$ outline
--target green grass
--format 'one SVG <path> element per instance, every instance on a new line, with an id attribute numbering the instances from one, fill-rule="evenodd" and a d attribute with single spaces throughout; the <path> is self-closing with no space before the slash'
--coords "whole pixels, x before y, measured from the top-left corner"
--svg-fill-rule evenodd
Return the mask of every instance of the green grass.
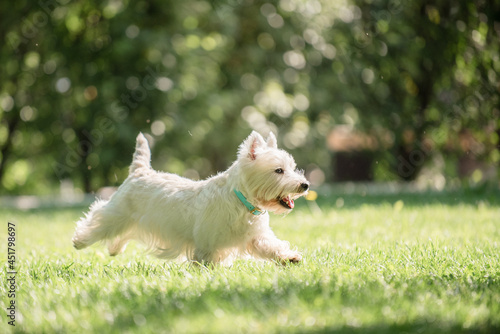
<path id="1" fill-rule="evenodd" d="M 304 262 L 296 266 L 282 267 L 266 262 L 239 260 L 232 267 L 200 268 L 181 263 L 163 261 L 144 255 L 141 245 L 131 244 L 124 254 L 115 258 L 108 257 L 104 246 L 97 245 L 77 253 L 70 242 L 74 226 L 83 209 L 48 209 L 23 212 L 0 209 L 0 220 L 4 226 L 0 234 L 3 264 L 0 307 L 5 310 L 10 299 L 6 295 L 7 220 L 16 222 L 17 282 L 17 316 L 15 328 L 8 326 L 6 315 L 1 315 L 0 332 L 52 333 L 275 333 L 401 333 L 491 333 L 500 330 L 500 194 L 496 192 L 478 193 L 457 192 L 440 194 L 374 195 L 340 195 L 320 196 L 318 204 L 322 211 L 313 213 L 303 199 L 294 212 L 284 218 L 273 216 L 271 223 L 276 234 L 303 251 Z"/>

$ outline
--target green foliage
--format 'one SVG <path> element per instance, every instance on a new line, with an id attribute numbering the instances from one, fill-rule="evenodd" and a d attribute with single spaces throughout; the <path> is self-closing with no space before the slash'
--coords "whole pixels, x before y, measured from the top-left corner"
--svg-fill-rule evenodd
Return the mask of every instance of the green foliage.
<path id="1" fill-rule="evenodd" d="M 463 153 L 497 165 L 500 160 L 499 144 L 498 78 L 500 70 L 498 28 L 499 2 L 466 1 L 452 4 L 441 0 L 432 5 L 424 1 L 373 1 L 286 0 L 270 3 L 259 0 L 199 1 L 93 1 L 43 0 L 33 4 L 22 0 L 1 5 L 0 36 L 4 42 L 0 57 L 0 177 L 3 193 L 53 193 L 58 181 L 70 179 L 83 191 L 93 191 L 102 186 L 119 184 L 126 175 L 135 137 L 140 130 L 151 134 L 155 142 L 155 167 L 196 177 L 204 177 L 226 168 L 235 155 L 235 147 L 252 130 L 278 132 L 281 143 L 296 156 L 299 164 L 321 169 L 328 175 L 331 160 L 324 140 L 335 125 L 342 125 L 363 130 L 375 137 L 387 151 L 377 153 L 386 162 L 383 179 L 414 178 L 421 164 L 407 177 L 398 171 L 399 157 L 407 159 L 424 144 L 432 153 L 426 159 L 446 153 L 453 162 Z M 464 147 L 458 133 L 470 133 L 479 144 Z"/>
<path id="2" fill-rule="evenodd" d="M 187 264 L 159 260 L 146 256 L 140 246 L 132 243 L 122 255 L 112 258 L 107 255 L 104 247 L 97 245 L 82 251 L 73 250 L 70 242 L 75 222 L 84 208 L 59 210 L 49 209 L 25 212 L 1 210 L 1 221 L 14 221 L 17 227 L 18 281 L 16 332 L 162 333 L 311 332 L 376 333 L 422 332 L 431 333 L 491 333 L 500 328 L 500 235 L 497 222 L 499 214 L 499 193 L 466 193 L 405 195 L 344 195 L 320 196 L 318 202 L 322 211 L 312 215 L 304 201 L 298 201 L 298 208 L 286 218 L 273 217 L 271 223 L 277 235 L 303 250 L 304 262 L 298 265 L 286 267 L 251 260 L 239 260 L 231 267 L 201 268 Z M 2 333 L 11 330 L 4 319 L 0 324 Z M 0 290 L 1 296 L 6 296 L 6 286 L 2 283 Z M 2 297 L 0 305 L 5 310 L 8 300 Z M 0 247 L 6 250 L 5 237 L 0 240 Z"/>

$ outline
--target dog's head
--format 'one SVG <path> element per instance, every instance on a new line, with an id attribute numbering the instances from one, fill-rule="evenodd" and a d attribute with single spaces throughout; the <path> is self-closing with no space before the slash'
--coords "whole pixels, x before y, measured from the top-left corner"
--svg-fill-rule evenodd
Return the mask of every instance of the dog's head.
<path id="1" fill-rule="evenodd" d="M 297 170 L 295 162 L 292 156 L 283 150 L 277 148 L 277 139 L 271 132 L 266 140 L 254 130 L 250 135 L 240 146 L 238 154 L 238 163 L 240 164 L 241 180 L 242 184 L 247 192 L 248 199 L 261 208 L 276 213 L 289 213 L 294 207 L 294 200 L 297 198 L 306 194 L 309 188 L 309 183 L 304 176 L 302 171 Z"/>

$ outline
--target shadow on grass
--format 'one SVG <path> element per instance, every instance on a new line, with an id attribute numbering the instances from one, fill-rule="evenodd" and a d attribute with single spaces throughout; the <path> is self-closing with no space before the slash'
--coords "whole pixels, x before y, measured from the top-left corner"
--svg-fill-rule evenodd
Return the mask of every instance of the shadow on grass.
<path id="1" fill-rule="evenodd" d="M 248 286 L 243 282 L 231 282 L 231 285 L 218 284 L 212 287 L 179 289 L 172 291 L 154 288 L 142 291 L 126 286 L 107 295 L 106 299 L 121 301 L 117 307 L 118 315 L 114 318 L 113 331 L 120 332 L 124 330 L 141 332 L 138 322 L 149 329 L 161 326 L 165 331 L 178 330 L 176 324 L 181 319 L 190 324 L 184 331 L 192 333 L 234 333 L 239 331 L 230 326 L 235 326 L 234 319 L 242 317 L 249 323 L 260 322 L 263 332 L 284 333 L 345 333 L 349 334 L 374 333 L 498 333 L 500 328 L 487 319 L 482 323 L 465 328 L 456 320 L 446 321 L 428 310 L 421 320 L 395 325 L 390 319 L 385 323 L 355 327 L 343 325 L 307 328 L 303 323 L 295 327 L 288 323 L 283 326 L 276 323 L 277 315 L 282 311 L 292 314 L 301 310 L 313 311 L 315 308 L 323 317 L 340 318 L 342 307 L 351 307 L 359 309 L 364 314 L 370 313 L 384 321 L 380 310 L 392 300 L 383 296 L 383 287 L 375 281 L 360 287 L 342 286 L 319 305 L 314 305 L 318 300 L 318 296 L 322 296 L 324 287 L 320 282 L 308 285 L 299 280 L 292 279 L 279 285 L 267 282 L 256 289 Z M 475 290 L 479 292 L 485 289 L 498 289 L 498 284 L 491 285 L 478 281 Z M 87 291 L 89 295 L 97 300 L 102 292 L 97 286 Z M 110 329 L 102 322 L 93 328 L 98 332 Z M 432 290 L 434 281 L 430 280 L 426 285 Z M 418 277 L 408 282 L 419 281 L 426 278 Z M 411 300 L 419 296 L 406 296 Z M 338 284 L 334 279 L 332 289 Z M 217 312 L 224 315 L 216 318 Z M 455 303 L 453 299 L 447 303 Z M 349 321 L 344 319 L 340 323 Z M 240 328 L 247 324 L 241 324 Z"/>
<path id="2" fill-rule="evenodd" d="M 452 206 L 465 205 L 476 206 L 481 203 L 493 206 L 500 206 L 500 189 L 487 189 L 474 190 L 468 189 L 461 189 L 454 191 L 433 192 L 413 193 L 392 193 L 380 194 L 359 192 L 343 193 L 335 190 L 330 194 L 323 194 L 319 190 L 318 195 L 317 204 L 321 207 L 334 207 L 336 210 L 357 208 L 363 205 L 379 205 L 388 204 L 392 205 L 398 201 L 403 201 L 406 207 L 414 207 L 432 205 L 441 205 Z"/>
<path id="3" fill-rule="evenodd" d="M 328 333 L 345 334 L 370 334 L 403 333 L 443 334 L 468 333 L 487 334 L 500 333 L 500 327 L 490 324 L 486 324 L 479 326 L 474 326 L 467 328 L 454 324 L 435 322 L 430 322 L 420 321 L 422 322 L 409 323 L 394 325 L 386 325 L 384 324 L 372 326 L 330 328 L 326 328 L 315 330 L 314 329 L 309 331 L 302 328 L 291 332 L 309 334 L 324 334 Z"/>

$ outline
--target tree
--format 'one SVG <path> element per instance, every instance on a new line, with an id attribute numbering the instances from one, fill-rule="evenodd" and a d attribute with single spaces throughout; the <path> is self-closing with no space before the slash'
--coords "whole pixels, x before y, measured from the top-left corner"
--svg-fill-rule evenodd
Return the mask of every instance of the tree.
<path id="1" fill-rule="evenodd" d="M 137 131 L 148 132 L 153 143 L 154 167 L 196 178 L 205 177 L 227 167 L 234 158 L 236 146 L 252 130 L 277 132 L 282 145 L 294 155 L 300 164 L 329 171 L 331 159 L 325 152 L 325 139 L 336 125 L 343 124 L 378 138 L 385 150 L 375 153 L 386 179 L 413 180 L 423 165 L 434 155 L 445 154 L 455 161 L 464 153 L 494 164 L 499 162 L 498 72 L 500 68 L 498 28 L 499 4 L 495 2 L 469 1 L 453 4 L 443 1 L 431 4 L 425 1 L 381 2 L 313 0 L 309 1 L 283 0 L 273 3 L 256 0 L 205 1 L 83 2 L 42 1 L 33 6 L 22 0 L 12 4 L 1 6 L 0 33 L 6 44 L 0 51 L 0 106 L 0 182 L 7 193 L 53 193 L 59 181 L 69 179 L 87 193 L 105 185 L 119 184 L 126 177 Z M 477 145 L 461 146 L 466 131 Z"/>

